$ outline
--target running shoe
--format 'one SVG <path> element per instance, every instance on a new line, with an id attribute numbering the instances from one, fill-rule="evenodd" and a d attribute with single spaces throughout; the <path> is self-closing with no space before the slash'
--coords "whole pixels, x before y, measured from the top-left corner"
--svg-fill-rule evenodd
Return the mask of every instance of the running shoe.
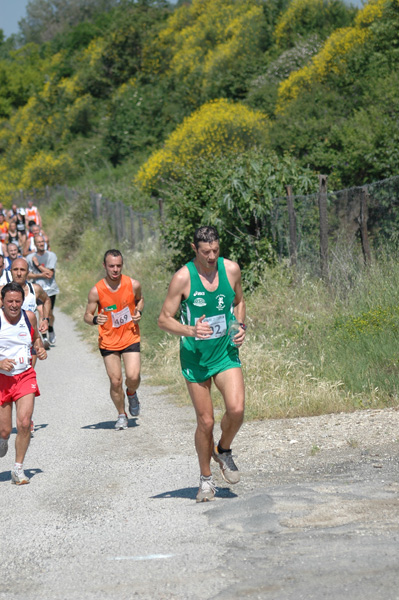
<path id="1" fill-rule="evenodd" d="M 230 450 L 226 452 L 220 453 L 218 451 L 217 445 L 215 445 L 213 451 L 212 456 L 215 461 L 219 464 L 221 471 L 222 476 L 227 483 L 234 484 L 240 482 L 240 477 L 237 466 L 235 465 L 232 454 Z"/>
<path id="2" fill-rule="evenodd" d="M 31 420 L 30 430 L 31 432 L 32 437 L 34 433 L 34 424 L 33 420 Z"/>
<path id="3" fill-rule="evenodd" d="M 115 428 L 116 430 L 120 430 L 127 429 L 128 425 L 128 419 L 126 413 L 123 415 L 119 415 L 117 420 L 115 424 Z"/>
<path id="4" fill-rule="evenodd" d="M 30 479 L 26 476 L 22 468 L 18 468 L 20 469 L 12 469 L 11 472 L 11 483 L 18 485 L 30 484 Z"/>
<path id="5" fill-rule="evenodd" d="M 50 348 L 50 343 L 46 335 L 43 335 L 43 345 L 45 350 L 49 350 Z"/>
<path id="6" fill-rule="evenodd" d="M 136 392 L 132 395 L 128 395 L 127 389 L 126 391 L 127 395 L 129 404 L 129 411 L 132 417 L 136 417 L 139 416 L 140 410 L 140 403 L 138 399 L 137 392 Z"/>
<path id="7" fill-rule="evenodd" d="M 56 336 L 54 331 L 50 332 L 49 333 L 49 341 L 51 345 L 55 344 L 56 340 Z"/>
<path id="8" fill-rule="evenodd" d="M 196 498 L 197 503 L 201 502 L 205 502 L 214 500 L 215 494 L 217 489 L 211 475 L 209 478 L 201 475 L 200 478 L 199 489 Z"/>
<path id="9" fill-rule="evenodd" d="M 4 457 L 7 453 L 8 449 L 8 439 L 4 439 L 0 438 L 0 458 Z"/>

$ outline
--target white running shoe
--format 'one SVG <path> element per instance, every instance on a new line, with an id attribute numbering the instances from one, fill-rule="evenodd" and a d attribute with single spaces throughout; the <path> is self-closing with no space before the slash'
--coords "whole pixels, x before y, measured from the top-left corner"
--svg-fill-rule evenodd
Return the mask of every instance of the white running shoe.
<path id="1" fill-rule="evenodd" d="M 22 468 L 18 468 L 20 469 L 12 469 L 11 472 L 11 483 L 18 485 L 30 484 L 30 479 L 26 476 Z"/>
<path id="2" fill-rule="evenodd" d="M 196 498 L 197 503 L 201 502 L 205 502 L 214 500 L 215 494 L 217 489 L 211 475 L 209 478 L 201 475 L 200 480 L 199 489 Z"/>
<path id="3" fill-rule="evenodd" d="M 123 415 L 119 415 L 117 420 L 115 424 L 115 428 L 116 430 L 120 430 L 127 429 L 128 427 L 128 422 L 127 415 L 125 414 Z"/>

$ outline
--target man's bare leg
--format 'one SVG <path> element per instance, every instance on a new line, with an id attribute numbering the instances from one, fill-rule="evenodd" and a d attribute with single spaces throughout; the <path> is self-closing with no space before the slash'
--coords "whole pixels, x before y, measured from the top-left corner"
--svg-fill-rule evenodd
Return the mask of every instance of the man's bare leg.
<path id="1" fill-rule="evenodd" d="M 105 366 L 110 382 L 110 395 L 113 402 L 119 415 L 125 413 L 125 394 L 123 388 L 123 381 L 121 360 L 120 355 L 116 353 L 111 354 L 103 357 Z"/>
<path id="2" fill-rule="evenodd" d="M 213 437 L 214 417 L 212 401 L 210 392 L 211 386 L 211 379 L 204 382 L 196 383 L 186 381 L 187 387 L 196 413 L 197 421 L 197 426 L 195 434 L 195 445 L 199 462 L 201 475 L 208 477 L 211 475 L 210 464 L 213 446 Z"/>
<path id="3" fill-rule="evenodd" d="M 122 356 L 124 361 L 125 373 L 126 377 L 125 382 L 128 394 L 133 395 L 137 390 L 140 384 L 140 371 L 141 363 L 140 352 L 124 352 Z"/>
<path id="4" fill-rule="evenodd" d="M 8 440 L 10 436 L 12 429 L 12 404 L 14 403 L 8 402 L 0 406 L 0 438 L 4 440 Z"/>
<path id="5" fill-rule="evenodd" d="M 16 417 L 17 433 L 15 442 L 16 458 L 16 463 L 23 463 L 31 438 L 31 422 L 34 406 L 34 394 L 29 394 L 20 398 L 15 402 L 16 408 Z"/>
<path id="6" fill-rule="evenodd" d="M 243 377 L 241 368 L 234 368 L 221 372 L 214 376 L 214 381 L 216 386 L 221 393 L 223 397 L 226 409 L 225 413 L 221 421 L 221 431 L 220 446 L 226 450 L 230 449 L 232 443 L 234 438 L 241 426 L 244 418 L 245 396 L 245 391 Z"/>

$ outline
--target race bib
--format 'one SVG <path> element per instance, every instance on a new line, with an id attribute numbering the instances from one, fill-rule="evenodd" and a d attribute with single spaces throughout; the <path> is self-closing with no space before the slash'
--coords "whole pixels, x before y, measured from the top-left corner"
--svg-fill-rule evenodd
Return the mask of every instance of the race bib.
<path id="1" fill-rule="evenodd" d="M 215 339 L 225 336 L 227 331 L 226 316 L 223 314 L 219 315 L 204 318 L 204 322 L 208 323 L 212 330 L 212 335 L 204 340 L 201 339 L 201 341 L 206 341 L 211 339 Z M 195 318 L 195 325 L 199 319 Z M 195 340 L 199 340 L 201 338 L 195 338 Z"/>
<path id="2" fill-rule="evenodd" d="M 16 353 L 12 357 L 16 362 L 13 368 L 14 373 L 18 373 L 23 372 L 30 366 L 31 360 L 31 355 L 30 348 L 27 346 L 23 347 L 20 347 Z"/>
<path id="3" fill-rule="evenodd" d="M 120 311 L 116 312 L 111 312 L 112 321 L 112 325 L 114 328 L 118 328 L 122 326 L 131 321 L 132 321 L 132 316 L 130 312 L 128 305 L 127 307 L 126 307 Z"/>

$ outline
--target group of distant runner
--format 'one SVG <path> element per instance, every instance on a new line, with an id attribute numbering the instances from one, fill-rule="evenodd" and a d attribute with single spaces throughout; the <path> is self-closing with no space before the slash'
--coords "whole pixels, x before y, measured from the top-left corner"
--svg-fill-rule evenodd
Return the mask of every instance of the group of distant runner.
<path id="1" fill-rule="evenodd" d="M 234 484 L 240 480 L 239 472 L 232 455 L 231 444 L 243 421 L 244 411 L 244 384 L 238 350 L 244 341 L 246 332 L 245 307 L 241 284 L 241 273 L 237 263 L 220 257 L 218 232 L 213 226 L 202 226 L 195 231 L 192 247 L 195 258 L 177 271 L 172 280 L 158 320 L 159 327 L 169 333 L 180 336 L 180 355 L 181 367 L 196 414 L 197 421 L 195 443 L 200 469 L 200 481 L 196 501 L 201 502 L 214 500 L 216 488 L 211 471 L 211 458 L 216 461 L 226 482 Z M 47 323 L 53 320 L 51 296 L 45 289 L 31 288 L 30 278 L 38 284 L 37 274 L 48 276 L 48 269 L 54 276 L 55 270 L 49 264 L 43 265 L 42 258 L 49 243 L 41 231 L 34 238 L 35 251 L 20 259 L 14 258 L 11 263 L 12 282 L 5 284 L 1 291 L 3 307 L 0 311 L 0 341 L 6 331 L 7 344 L 0 343 L 0 457 L 6 455 L 11 428 L 12 402 L 16 404 L 17 420 L 16 463 L 11 473 L 13 484 L 30 483 L 23 470 L 23 461 L 29 442 L 27 431 L 32 415 L 34 398 L 38 390 L 28 393 L 23 380 L 33 377 L 35 356 L 41 360 L 46 359 L 46 350 L 40 336 L 46 335 Z M 137 392 L 140 382 L 140 334 L 139 323 L 143 317 L 144 299 L 140 282 L 123 274 L 123 256 L 118 249 L 109 249 L 102 260 L 106 275 L 90 290 L 84 317 L 85 323 L 98 327 L 99 348 L 110 383 L 110 395 L 117 412 L 115 430 L 125 430 L 128 426 L 126 398 L 131 416 L 137 418 L 140 413 L 140 403 Z M 225 403 L 225 413 L 221 419 L 221 439 L 215 444 L 213 435 L 214 413 L 211 392 L 212 380 L 221 393 Z M 23 302 L 33 295 L 42 305 L 41 321 L 38 328 L 33 310 Z M 24 332 L 21 341 L 18 329 Z M 175 318 L 180 310 L 180 322 Z M 27 233 L 24 248 L 29 238 Z"/>
<path id="2" fill-rule="evenodd" d="M 37 359 L 42 360 L 47 358 L 47 350 L 55 344 L 54 317 L 53 310 L 58 289 L 55 279 L 57 256 L 50 250 L 48 238 L 42 229 L 41 215 L 31 200 L 26 208 L 19 208 L 14 203 L 8 212 L 0 205 L 0 291 L 1 297 L 0 320 L 0 457 L 4 457 L 8 450 L 8 441 L 12 427 L 12 406 L 16 405 L 16 416 L 17 432 L 15 443 L 15 464 L 11 471 L 11 482 L 17 485 L 28 484 L 29 480 L 23 469 L 23 462 L 29 445 L 33 424 L 32 418 L 35 398 L 40 395 L 34 368 Z"/>

